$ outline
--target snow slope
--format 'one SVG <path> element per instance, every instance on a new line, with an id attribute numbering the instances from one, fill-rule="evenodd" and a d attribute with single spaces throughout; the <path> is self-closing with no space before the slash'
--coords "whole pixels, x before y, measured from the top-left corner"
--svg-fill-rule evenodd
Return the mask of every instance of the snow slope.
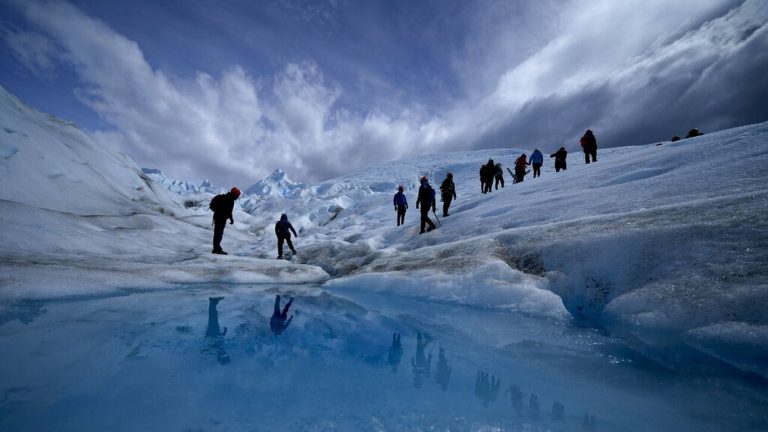
<path id="1" fill-rule="evenodd" d="M 681 141 L 599 150 L 599 162 L 585 166 L 577 145 L 572 145 L 568 171 L 555 173 L 548 159 L 542 177 L 507 186 L 486 196 L 479 192 L 478 168 L 491 157 L 509 167 L 522 149 L 503 149 L 420 156 L 417 160 L 388 162 L 314 185 L 298 185 L 286 180 L 282 170 L 254 186 L 239 202 L 235 225 L 226 229 L 224 247 L 236 256 L 210 256 L 210 190 L 186 191 L 183 197 L 168 192 L 124 157 L 97 147 L 75 127 L 31 110 L 3 91 L 0 112 L 2 161 L 2 269 L 0 296 L 20 298 L 86 294 L 118 287 L 160 287 L 181 282 L 317 282 L 332 277 L 323 287 L 334 290 L 381 292 L 483 308 L 510 310 L 555 319 L 584 321 L 621 337 L 638 351 L 669 367 L 680 367 L 693 356 L 717 359 L 741 370 L 768 376 L 768 320 L 765 306 L 768 295 L 768 200 L 764 167 L 768 161 L 768 123 L 746 126 Z M 437 231 L 419 236 L 415 202 L 418 177 L 426 174 L 437 188 L 447 172 L 453 171 L 459 197 Z M 299 252 L 293 263 L 275 262 L 274 223 L 285 212 L 300 233 L 295 242 Z M 396 227 L 392 196 L 398 184 L 404 185 L 410 205 L 405 227 Z"/>
<path id="2" fill-rule="evenodd" d="M 185 208 L 180 197 L 167 191 L 141 171 L 128 157 L 98 146 L 74 125 L 30 109 L 0 87 L 0 168 L 3 186 L 0 190 L 0 268 L 0 296 L 7 298 L 42 298 L 110 291 L 119 288 L 159 287 L 188 282 L 322 282 L 328 275 L 317 267 L 297 266 L 241 257 L 211 257 L 210 212 Z M 238 223 L 227 231 L 227 241 L 247 242 L 248 214 L 237 212 Z"/>

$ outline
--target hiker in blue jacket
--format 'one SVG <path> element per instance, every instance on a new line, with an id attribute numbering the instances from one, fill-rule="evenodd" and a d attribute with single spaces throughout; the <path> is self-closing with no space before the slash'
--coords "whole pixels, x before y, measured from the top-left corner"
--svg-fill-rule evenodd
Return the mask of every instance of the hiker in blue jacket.
<path id="1" fill-rule="evenodd" d="M 530 162 L 533 167 L 533 177 L 535 178 L 541 175 L 541 167 L 543 164 L 543 154 L 537 149 L 535 149 L 530 158 Z"/>
<path id="2" fill-rule="evenodd" d="M 401 184 L 398 188 L 398 192 L 394 195 L 393 202 L 394 207 L 397 214 L 397 226 L 404 224 L 404 219 L 408 205 L 407 200 L 404 194 L 404 188 Z"/>

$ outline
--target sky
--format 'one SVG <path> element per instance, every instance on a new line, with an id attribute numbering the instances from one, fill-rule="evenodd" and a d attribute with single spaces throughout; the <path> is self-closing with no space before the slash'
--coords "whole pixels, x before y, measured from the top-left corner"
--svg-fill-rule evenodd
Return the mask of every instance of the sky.
<path id="1" fill-rule="evenodd" d="M 600 148 L 665 141 L 694 127 L 706 132 L 768 120 L 768 2 L 757 0 L 532 1 L 266 0 L 71 1 L 0 0 L 0 84 L 30 105 L 76 123 L 100 144 L 120 149 L 143 167 L 159 168 L 172 178 L 246 187 L 282 167 L 294 181 L 320 181 L 373 164 L 423 154 L 472 149 L 512 148 L 579 151 L 578 139 L 587 128 L 594 130 Z"/>

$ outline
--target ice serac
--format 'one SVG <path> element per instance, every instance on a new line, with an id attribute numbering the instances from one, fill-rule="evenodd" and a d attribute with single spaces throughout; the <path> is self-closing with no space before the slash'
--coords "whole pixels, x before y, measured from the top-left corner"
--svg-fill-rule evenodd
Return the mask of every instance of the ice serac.
<path id="1" fill-rule="evenodd" d="M 215 187 L 207 178 L 198 185 L 191 182 L 172 179 L 167 177 L 162 170 L 153 168 L 142 168 L 142 172 L 169 191 L 182 196 L 198 195 L 203 194 L 209 194 L 213 195 L 225 192 L 224 189 Z"/>
<path id="2" fill-rule="evenodd" d="M 291 198 L 298 198 L 302 191 L 306 189 L 306 184 L 291 181 L 284 170 L 278 168 L 269 176 L 255 183 L 244 191 L 246 195 L 269 196 Z"/>

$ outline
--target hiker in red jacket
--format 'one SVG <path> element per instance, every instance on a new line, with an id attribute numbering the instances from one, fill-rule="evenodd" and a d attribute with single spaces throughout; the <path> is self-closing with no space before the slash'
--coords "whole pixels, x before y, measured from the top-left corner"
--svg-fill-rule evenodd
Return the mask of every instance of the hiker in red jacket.
<path id="1" fill-rule="evenodd" d="M 515 164 L 515 183 L 522 182 L 526 173 L 526 166 L 531 164 L 526 159 L 526 155 L 524 152 L 521 156 L 516 159 Z"/>

